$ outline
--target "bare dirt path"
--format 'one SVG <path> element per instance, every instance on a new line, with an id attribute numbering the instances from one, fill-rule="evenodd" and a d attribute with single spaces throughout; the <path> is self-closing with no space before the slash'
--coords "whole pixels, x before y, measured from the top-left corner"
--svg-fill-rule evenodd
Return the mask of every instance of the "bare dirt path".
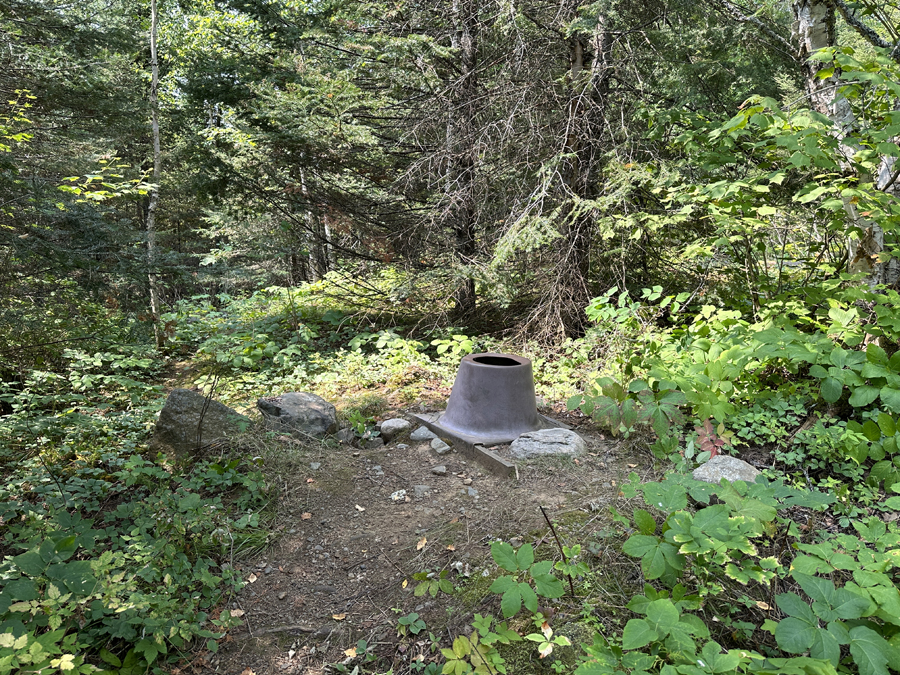
<path id="1" fill-rule="evenodd" d="M 487 612 L 495 601 L 477 581 L 488 567 L 490 542 L 499 537 L 518 545 L 527 540 L 553 556 L 557 545 L 548 537 L 539 506 L 543 506 L 554 521 L 575 523 L 569 534 L 584 538 L 608 521 L 608 504 L 618 496 L 620 482 L 638 463 L 586 425 L 587 420 L 567 419 L 588 443 L 588 453 L 580 458 L 519 464 L 519 480 L 500 478 L 456 452 L 439 457 L 427 443 L 414 443 L 402 437 L 377 450 L 320 446 L 296 448 L 294 468 L 274 476 L 281 494 L 276 525 L 281 538 L 261 556 L 236 564 L 249 584 L 229 602 L 228 609 L 242 614 L 243 626 L 230 630 L 216 654 L 204 653 L 179 671 L 184 672 L 260 675 L 288 673 L 313 674 L 329 672 L 327 664 L 345 662 L 349 673 L 364 655 L 352 658 L 352 648 L 362 638 L 378 662 L 359 671 L 408 673 L 411 659 L 432 656 L 429 631 L 446 646 L 471 620 L 473 611 Z M 414 573 L 447 570 L 451 581 L 464 589 L 451 594 L 414 596 Z M 398 637 L 397 619 L 415 611 L 429 627 L 417 636 Z"/>

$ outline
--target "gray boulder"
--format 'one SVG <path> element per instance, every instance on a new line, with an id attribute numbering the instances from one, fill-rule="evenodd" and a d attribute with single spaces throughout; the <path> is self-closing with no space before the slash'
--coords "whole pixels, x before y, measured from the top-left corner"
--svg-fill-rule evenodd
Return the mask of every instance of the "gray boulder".
<path id="1" fill-rule="evenodd" d="M 438 455 L 443 455 L 448 453 L 452 450 L 451 446 L 439 438 L 433 438 L 430 445 Z"/>
<path id="2" fill-rule="evenodd" d="M 716 484 L 720 484 L 722 477 L 731 482 L 739 480 L 749 483 L 753 483 L 760 472 L 750 464 L 737 458 L 725 455 L 717 455 L 693 471 L 694 479 Z"/>
<path id="3" fill-rule="evenodd" d="M 422 426 L 417 429 L 410 435 L 410 439 L 417 442 L 424 441 L 429 441 L 437 437 L 431 430 L 426 427 Z"/>
<path id="4" fill-rule="evenodd" d="M 386 443 L 392 440 L 412 427 L 410 422 L 401 418 L 393 418 L 382 422 L 380 428 L 381 436 Z"/>
<path id="5" fill-rule="evenodd" d="M 155 452 L 162 452 L 180 457 L 185 457 L 212 443 L 235 437 L 246 430 L 251 423 L 250 419 L 231 408 L 213 400 L 207 400 L 206 396 L 188 389 L 175 389 L 170 393 L 158 419 L 153 436 L 150 442 L 150 449 Z"/>
<path id="6" fill-rule="evenodd" d="M 273 398 L 259 399 L 257 404 L 268 426 L 279 431 L 290 433 L 296 436 L 321 439 L 338 429 L 335 406 L 316 395 L 308 393 L 289 392 Z"/>
<path id="7" fill-rule="evenodd" d="M 516 459 L 525 459 L 542 456 L 559 455 L 569 455 L 574 456 L 582 454 L 586 451 L 586 445 L 583 439 L 576 433 L 565 429 L 553 428 L 524 433 L 512 442 L 509 453 Z"/>

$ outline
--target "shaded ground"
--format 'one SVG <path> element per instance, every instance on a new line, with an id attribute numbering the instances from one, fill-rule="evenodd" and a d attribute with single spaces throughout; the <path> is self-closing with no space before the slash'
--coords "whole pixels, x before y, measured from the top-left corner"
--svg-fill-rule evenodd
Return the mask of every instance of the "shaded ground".
<path id="1" fill-rule="evenodd" d="M 558 556 L 539 506 L 569 535 L 569 544 L 584 543 L 588 533 L 603 529 L 608 519 L 608 503 L 618 495 L 619 483 L 638 463 L 620 454 L 617 446 L 586 426 L 586 419 L 567 419 L 586 440 L 590 451 L 576 462 L 561 460 L 519 465 L 519 481 L 497 477 L 458 453 L 439 456 L 425 443 L 417 444 L 402 437 L 377 450 L 320 446 L 291 449 L 293 469 L 276 475 L 281 495 L 276 528 L 282 536 L 264 555 L 236 564 L 250 582 L 227 606 L 242 613 L 243 626 L 230 630 L 216 654 L 204 653 L 182 668 L 183 672 L 242 674 L 292 673 L 315 674 L 329 671 L 325 664 L 344 662 L 350 670 L 361 661 L 346 654 L 362 638 L 379 660 L 360 672 L 408 672 L 409 661 L 420 655 L 431 657 L 429 631 L 445 646 L 471 621 L 473 611 L 488 612 L 496 603 L 481 572 L 488 567 L 490 540 L 499 537 L 518 545 L 530 540 L 541 555 Z M 414 597 L 415 572 L 450 570 L 450 579 L 462 589 L 453 594 Z M 429 627 L 416 638 L 398 638 L 397 619 L 412 612 L 417 612 Z M 602 541 L 593 548 L 593 555 L 604 557 Z M 390 495 L 404 489 L 407 496 L 396 501 Z M 447 475 L 435 475 L 433 468 L 444 465 Z M 578 531 L 567 530 L 564 523 L 570 522 Z"/>

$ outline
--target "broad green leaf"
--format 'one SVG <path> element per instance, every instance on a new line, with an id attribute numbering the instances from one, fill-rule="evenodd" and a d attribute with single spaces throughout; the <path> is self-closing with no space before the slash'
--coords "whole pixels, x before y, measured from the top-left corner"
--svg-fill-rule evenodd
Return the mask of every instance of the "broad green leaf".
<path id="1" fill-rule="evenodd" d="M 829 376 L 822 380 L 820 391 L 822 398 L 829 403 L 834 403 L 840 399 L 843 389 L 842 383 L 833 377 Z"/>
<path id="2" fill-rule="evenodd" d="M 790 653 L 799 654 L 808 650 L 813 644 L 816 638 L 816 634 L 820 630 L 811 624 L 793 617 L 787 617 L 778 623 L 775 632 L 775 639 L 780 648 Z"/>
<path id="3" fill-rule="evenodd" d="M 92 573 L 90 561 L 74 561 L 72 562 L 51 565 L 46 573 L 49 578 L 60 581 L 67 587 L 69 591 L 79 596 L 84 596 L 92 593 L 98 582 Z"/>
<path id="4" fill-rule="evenodd" d="M 890 361 L 884 349 L 875 343 L 870 343 L 866 349 L 866 355 L 867 361 L 886 368 L 890 368 Z"/>
<path id="5" fill-rule="evenodd" d="M 489 589 L 490 592 L 499 594 L 507 591 L 516 584 L 515 578 L 510 576 L 501 576 L 494 580 L 494 581 Z"/>
<path id="6" fill-rule="evenodd" d="M 500 541 L 494 541 L 491 545 L 491 553 L 495 563 L 503 569 L 513 572 L 518 571 L 517 559 L 514 548 L 509 543 Z"/>
<path id="7" fill-rule="evenodd" d="M 546 598 L 557 598 L 562 597 L 565 593 L 565 588 L 562 581 L 549 574 L 538 574 L 533 576 L 537 593 Z"/>
<path id="8" fill-rule="evenodd" d="M 530 543 L 524 543 L 519 549 L 516 554 L 516 561 L 519 570 L 526 570 L 530 568 L 534 561 L 534 554 L 532 546 Z"/>
<path id="9" fill-rule="evenodd" d="M 817 625 L 817 619 L 808 603 L 797 595 L 793 593 L 786 593 L 776 596 L 776 603 L 781 610 L 789 616 L 797 618 L 811 625 Z"/>
<path id="10" fill-rule="evenodd" d="M 522 599 L 519 586 L 516 584 L 503 593 L 501 600 L 501 611 L 504 618 L 512 617 L 520 611 L 522 604 Z"/>
<path id="11" fill-rule="evenodd" d="M 662 483 L 651 482 L 643 485 L 642 489 L 645 501 L 649 505 L 667 512 L 672 512 L 687 508 L 687 492 L 684 487 L 675 483 L 666 481 Z"/>
<path id="12" fill-rule="evenodd" d="M 884 436 L 894 436 L 896 432 L 896 426 L 892 416 L 883 412 L 878 415 L 878 424 Z"/>
<path id="13" fill-rule="evenodd" d="M 849 401 L 850 405 L 857 407 L 864 407 L 870 404 L 878 398 L 880 391 L 877 387 L 866 385 L 855 387 Z M 869 439 L 873 441 L 878 439 Z"/>
<path id="14" fill-rule="evenodd" d="M 518 585 L 519 591 L 524 605 L 530 612 L 535 613 L 538 611 L 538 602 L 536 593 L 527 583 L 521 582 Z"/>
<path id="15" fill-rule="evenodd" d="M 670 653 L 679 654 L 689 657 L 693 656 L 696 652 L 696 643 L 682 623 L 678 623 L 669 633 L 665 640 L 665 644 L 666 648 Z"/>
<path id="16" fill-rule="evenodd" d="M 40 576 L 46 568 L 46 564 L 36 550 L 33 550 L 13 557 L 12 560 L 23 573 L 33 577 Z"/>
<path id="17" fill-rule="evenodd" d="M 634 512 L 634 520 L 640 532 L 645 535 L 654 535 L 656 528 L 656 524 L 655 520 L 650 513 L 642 509 L 636 509 Z"/>
<path id="18" fill-rule="evenodd" d="M 670 599 L 659 599 L 650 603 L 647 608 L 646 619 L 648 625 L 660 636 L 666 636 L 674 626 L 678 623 L 680 614 Z"/>
<path id="19" fill-rule="evenodd" d="M 849 620 L 861 618 L 869 609 L 870 603 L 867 599 L 845 588 L 835 590 L 832 600 L 832 606 L 837 616 L 841 619 Z"/>
<path id="20" fill-rule="evenodd" d="M 3 588 L 3 595 L 11 600 L 20 601 L 30 601 L 39 599 L 40 595 L 37 586 L 33 580 L 25 578 L 6 582 Z"/>
<path id="21" fill-rule="evenodd" d="M 900 413 L 900 390 L 885 385 L 880 392 L 881 400 L 884 405 L 894 413 Z"/>
<path id="22" fill-rule="evenodd" d="M 887 665 L 889 658 L 888 652 L 893 649 L 884 639 L 871 629 L 865 626 L 856 626 L 850 629 L 850 651 L 857 666 L 860 675 L 888 675 Z"/>
<path id="23" fill-rule="evenodd" d="M 840 658 L 840 646 L 834 636 L 828 630 L 817 629 L 813 643 L 810 647 L 810 656 L 812 657 L 830 661 L 834 666 L 838 666 Z"/>
<path id="24" fill-rule="evenodd" d="M 645 619 L 631 619 L 627 623 L 623 632 L 622 641 L 622 648 L 628 650 L 635 649 L 639 649 L 658 639 L 659 636 Z"/>
<path id="25" fill-rule="evenodd" d="M 624 542 L 622 550 L 628 555 L 639 558 L 643 556 L 648 552 L 658 547 L 661 541 L 655 536 L 643 535 L 634 535 Z M 900 497 L 895 498 L 900 500 Z"/>
<path id="26" fill-rule="evenodd" d="M 835 591 L 835 586 L 832 581 L 818 577 L 795 572 L 792 575 L 800 585 L 804 592 L 814 600 L 822 602 L 831 605 L 831 601 Z M 793 614 L 791 611 L 787 613 Z"/>

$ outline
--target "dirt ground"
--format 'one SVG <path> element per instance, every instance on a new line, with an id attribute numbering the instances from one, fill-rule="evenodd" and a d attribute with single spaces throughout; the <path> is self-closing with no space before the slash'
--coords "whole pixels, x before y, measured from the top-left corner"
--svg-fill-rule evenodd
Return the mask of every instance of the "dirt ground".
<path id="1" fill-rule="evenodd" d="M 539 555 L 558 556 L 556 543 L 548 532 L 539 505 L 560 528 L 565 544 L 581 543 L 591 530 L 608 524 L 609 504 L 618 497 L 620 483 L 630 472 L 648 466 L 647 456 L 635 460 L 591 426 L 588 419 L 559 410 L 542 411 L 568 423 L 587 441 L 588 453 L 578 458 L 519 463 L 519 479 L 500 478 L 456 451 L 439 457 L 428 444 L 411 442 L 407 433 L 378 449 L 361 449 L 344 445 L 303 447 L 292 471 L 275 475 L 280 493 L 276 526 L 279 540 L 262 555 L 236 564 L 249 583 L 227 606 L 242 616 L 243 626 L 230 629 L 216 653 L 206 652 L 179 671 L 230 675 L 315 674 L 338 671 L 327 664 L 343 664 L 350 673 L 357 664 L 361 673 L 386 672 L 407 673 L 412 659 L 433 657 L 430 633 L 446 648 L 471 620 L 473 612 L 492 612 L 499 603 L 478 580 L 492 568 L 490 542 L 499 537 L 516 545 L 531 541 Z M 463 590 L 416 598 L 414 573 L 448 570 L 450 580 Z M 417 636 L 398 636 L 397 620 L 411 612 L 417 612 L 428 627 Z M 378 660 L 366 666 L 363 654 L 353 657 L 353 648 L 361 638 Z M 447 469 L 444 476 L 432 471 L 441 465 Z M 561 524 L 576 523 L 577 532 Z"/>

